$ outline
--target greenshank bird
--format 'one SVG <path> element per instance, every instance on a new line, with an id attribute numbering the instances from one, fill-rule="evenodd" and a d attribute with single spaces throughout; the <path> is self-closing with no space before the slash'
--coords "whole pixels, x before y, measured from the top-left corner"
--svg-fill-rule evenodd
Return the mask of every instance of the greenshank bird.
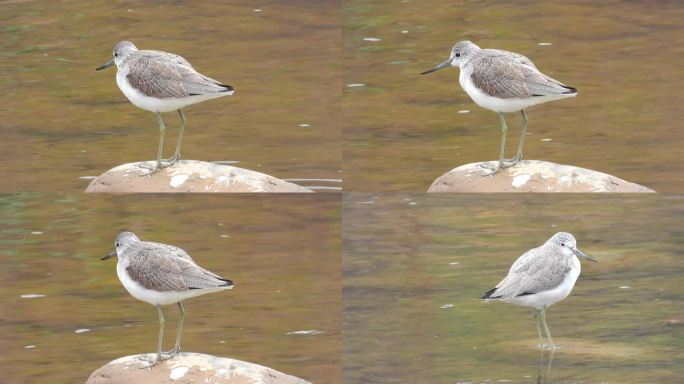
<path id="1" fill-rule="evenodd" d="M 234 88 L 197 72 L 187 60 L 178 55 L 161 51 L 147 50 L 140 50 L 132 43 L 128 41 L 121 41 L 114 46 L 112 59 L 95 70 L 101 70 L 116 64 L 117 68 L 116 82 L 118 86 L 131 103 L 140 108 L 155 113 L 160 127 L 160 136 L 156 161 L 155 165 L 149 166 L 142 164 L 140 166 L 150 171 L 142 175 L 149 175 L 164 167 L 171 166 L 180 159 L 180 150 L 185 124 L 185 117 L 181 109 L 186 106 L 207 100 L 234 94 Z M 178 110 L 180 125 L 176 148 L 174 155 L 167 159 L 162 159 L 165 129 L 160 113 L 174 111 Z"/>
<path id="2" fill-rule="evenodd" d="M 187 252 L 175 246 L 159 243 L 141 241 L 133 232 L 124 231 L 117 236 L 115 242 L 115 250 L 100 259 L 105 260 L 117 255 L 117 275 L 126 290 L 135 298 L 155 306 L 158 312 L 160 327 L 156 355 L 143 359 L 147 364 L 141 368 L 154 366 L 157 362 L 171 358 L 180 352 L 181 334 L 185 312 L 181 302 L 186 299 L 210 293 L 234 288 L 233 282 L 207 270 L 197 265 Z M 174 349 L 162 353 L 162 346 L 165 320 L 161 309 L 162 305 L 168 305 L 176 303 L 180 312 L 175 345 Z"/>
<path id="3" fill-rule="evenodd" d="M 529 58 L 517 53 L 495 49 L 483 49 L 469 41 L 460 41 L 452 49 L 449 59 L 421 74 L 427 74 L 449 66 L 458 66 L 460 70 L 459 83 L 474 102 L 481 107 L 498 113 L 501 126 L 501 139 L 499 159 L 497 165 L 490 168 L 484 175 L 492 175 L 504 168 L 512 166 L 522 160 L 523 145 L 528 122 L 525 109 L 538 104 L 576 96 L 577 90 L 541 73 Z M 510 159 L 504 159 L 507 129 L 503 113 L 521 112 L 523 122 L 520 139 L 516 155 Z"/>
<path id="4" fill-rule="evenodd" d="M 572 290 L 581 270 L 579 257 L 595 262 L 596 260 L 577 249 L 576 240 L 571 233 L 559 232 L 554 235 L 541 246 L 528 251 L 518 258 L 510 269 L 508 275 L 494 288 L 486 292 L 480 299 L 497 299 L 522 306 L 533 307 L 533 312 L 540 341 L 540 348 L 547 348 L 552 350 L 556 348 L 551 337 L 546 318 L 546 311 L 548 307 L 566 298 Z M 548 339 L 548 344 L 544 343 L 540 323 L 542 323 Z"/>

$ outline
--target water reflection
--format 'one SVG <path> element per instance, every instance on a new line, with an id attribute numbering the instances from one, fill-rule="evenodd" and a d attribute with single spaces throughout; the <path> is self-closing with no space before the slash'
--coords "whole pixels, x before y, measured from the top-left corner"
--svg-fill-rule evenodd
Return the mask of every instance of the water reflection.
<path id="1" fill-rule="evenodd" d="M 537 384 L 552 384 L 551 377 L 551 373 L 555 349 L 551 349 L 548 353 L 544 348 L 540 348 L 540 355 L 539 368 L 537 374 Z M 548 356 L 545 363 L 545 355 L 549 355 Z"/>
<path id="2" fill-rule="evenodd" d="M 448 196 L 392 194 L 347 194 L 344 198 L 344 378 L 346 382 L 393 383 L 517 382 L 590 383 L 603 382 L 676 384 L 684 371 L 673 354 L 681 347 L 681 327 L 665 325 L 680 317 L 682 256 L 680 221 L 684 210 L 684 200 L 679 196 L 627 197 L 566 196 L 562 199 L 534 195 L 510 197 L 492 194 L 485 196 Z M 551 332 L 558 347 L 552 360 L 548 352 L 540 356 L 537 331 L 529 308 L 507 304 L 481 301 L 480 296 L 507 273 L 514 259 L 560 230 L 573 233 L 586 252 L 601 261 L 583 269 L 570 296 L 549 310 Z"/>

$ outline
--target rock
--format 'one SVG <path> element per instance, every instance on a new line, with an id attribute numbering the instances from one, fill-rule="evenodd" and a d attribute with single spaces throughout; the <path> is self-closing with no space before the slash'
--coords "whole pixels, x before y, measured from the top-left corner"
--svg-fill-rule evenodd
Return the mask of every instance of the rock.
<path id="1" fill-rule="evenodd" d="M 461 193 L 474 192 L 614 192 L 623 193 L 625 192 L 654 193 L 655 191 L 643 186 L 629 182 L 607 174 L 579 167 L 534 160 L 524 160 L 514 166 L 503 170 L 492 176 L 482 176 L 486 171 L 483 165 L 495 165 L 495 162 L 486 162 L 466 164 L 453 169 L 436 179 L 428 189 L 428 193 L 453 192 Z"/>
<path id="2" fill-rule="evenodd" d="M 116 167 L 93 179 L 87 188 L 86 192 L 128 193 L 151 192 L 262 192 L 314 192 L 309 189 L 273 177 L 259 172 L 227 165 L 191 160 L 181 160 L 172 166 L 159 170 L 150 176 L 140 176 L 148 171 L 140 167 L 140 164 L 153 165 L 153 162 L 133 163 L 124 164 Z"/>
<path id="3" fill-rule="evenodd" d="M 306 381 L 257 364 L 226 358 L 197 353 L 181 353 L 171 359 L 163 361 L 152 367 L 140 369 L 141 364 L 140 357 L 151 357 L 151 355 L 136 355 L 119 358 L 107 364 L 93 372 L 85 384 L 114 384 L 147 383 L 151 384 L 164 383 L 203 383 L 226 384 L 311 384 Z"/>

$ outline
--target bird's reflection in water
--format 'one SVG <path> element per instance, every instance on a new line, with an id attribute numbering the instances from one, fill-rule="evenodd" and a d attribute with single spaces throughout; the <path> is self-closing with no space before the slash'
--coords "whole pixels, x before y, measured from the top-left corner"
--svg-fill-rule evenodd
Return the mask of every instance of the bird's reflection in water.
<path id="1" fill-rule="evenodd" d="M 551 349 L 548 353 L 547 360 L 548 360 L 545 364 L 545 349 L 542 348 L 540 358 L 538 370 L 537 380 L 537 384 L 551 384 L 551 372 L 554 355 L 555 350 Z"/>

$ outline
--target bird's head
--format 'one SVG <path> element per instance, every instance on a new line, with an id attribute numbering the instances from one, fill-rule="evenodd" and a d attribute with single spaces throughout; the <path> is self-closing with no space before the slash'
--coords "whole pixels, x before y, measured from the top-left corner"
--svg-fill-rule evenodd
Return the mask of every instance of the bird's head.
<path id="1" fill-rule="evenodd" d="M 115 249 L 105 256 L 100 259 L 105 260 L 115 256 L 120 255 L 124 252 L 133 244 L 140 241 L 138 237 L 133 233 L 129 231 L 123 231 L 116 236 L 115 243 Z"/>
<path id="2" fill-rule="evenodd" d="M 114 46 L 112 58 L 106 63 L 95 69 L 100 70 L 105 69 L 115 64 L 119 66 L 125 61 L 130 54 L 138 50 L 136 46 L 132 43 L 128 41 L 121 41 Z"/>
<path id="3" fill-rule="evenodd" d="M 456 66 L 460 67 L 464 63 L 475 53 L 480 49 L 477 45 L 471 42 L 472 41 L 461 41 L 455 44 L 451 50 L 449 59 L 448 59 L 434 67 L 421 73 L 421 75 L 428 74 L 449 66 L 455 67 Z"/>
<path id="4" fill-rule="evenodd" d="M 570 255 L 574 255 L 578 257 L 584 258 L 591 261 L 596 262 L 596 260 L 580 251 L 577 247 L 576 240 L 572 234 L 565 232 L 559 232 L 552 236 L 549 240 L 554 246 L 559 247 L 560 251 L 565 254 Z"/>

